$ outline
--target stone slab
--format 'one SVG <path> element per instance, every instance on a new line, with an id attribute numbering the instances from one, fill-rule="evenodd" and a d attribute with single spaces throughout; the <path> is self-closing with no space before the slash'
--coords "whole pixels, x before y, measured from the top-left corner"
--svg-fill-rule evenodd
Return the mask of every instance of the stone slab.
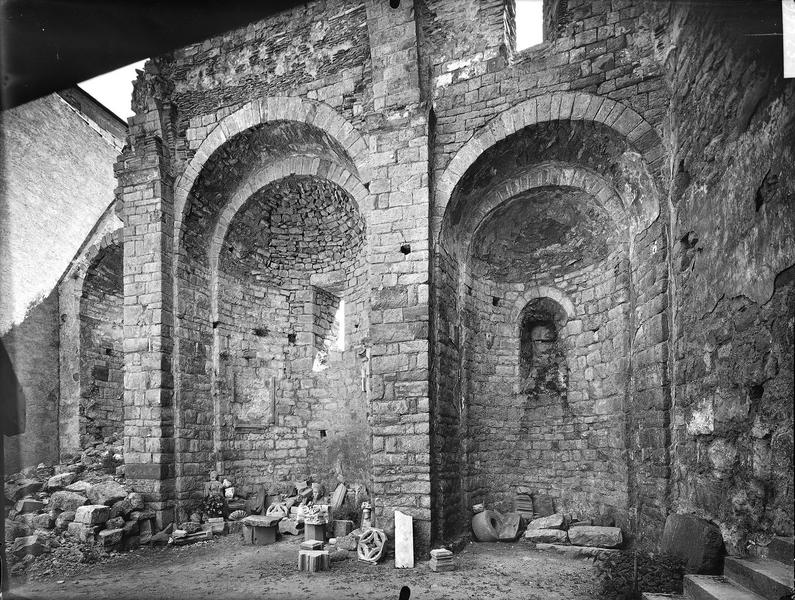
<path id="1" fill-rule="evenodd" d="M 621 550 L 571 545 L 566 545 L 551 543 L 539 543 L 535 545 L 537 550 L 554 552 L 568 557 L 580 559 L 585 558 L 592 559 L 599 558 L 611 554 L 619 553 Z"/>
<path id="2" fill-rule="evenodd" d="M 504 514 L 502 523 L 499 532 L 499 540 L 503 542 L 514 542 L 520 537 L 523 518 L 521 514 L 517 512 L 513 512 Z"/>
<path id="3" fill-rule="evenodd" d="M 395 511 L 394 515 L 395 523 L 395 568 L 414 568 L 415 564 L 414 559 L 413 530 L 413 517 L 399 511 Z"/>
<path id="4" fill-rule="evenodd" d="M 562 529 L 564 524 L 564 518 L 563 514 L 557 513 L 555 514 L 534 519 L 528 525 L 528 529 Z"/>
<path id="5" fill-rule="evenodd" d="M 531 542 L 538 543 L 565 543 L 567 540 L 567 536 L 566 532 L 559 529 L 527 529 L 525 533 L 524 539 Z"/>
<path id="6" fill-rule="evenodd" d="M 623 539 L 621 529 L 616 527 L 581 526 L 571 527 L 568 531 L 568 535 L 570 542 L 574 545 L 605 548 L 617 548 L 623 543 Z"/>

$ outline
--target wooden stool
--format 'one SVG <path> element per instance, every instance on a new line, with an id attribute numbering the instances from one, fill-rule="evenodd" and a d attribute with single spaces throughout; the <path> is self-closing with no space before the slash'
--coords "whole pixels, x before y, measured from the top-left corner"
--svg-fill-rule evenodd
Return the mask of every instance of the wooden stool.
<path id="1" fill-rule="evenodd" d="M 275 543 L 277 539 L 278 522 L 282 519 L 265 516 L 252 515 L 245 518 L 241 521 L 243 525 L 243 536 L 244 542 L 256 545 L 267 545 Z"/>

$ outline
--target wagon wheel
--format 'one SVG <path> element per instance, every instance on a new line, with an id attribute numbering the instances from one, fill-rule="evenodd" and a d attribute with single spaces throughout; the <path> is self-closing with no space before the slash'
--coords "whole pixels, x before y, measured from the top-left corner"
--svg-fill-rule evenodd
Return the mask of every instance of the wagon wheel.
<path id="1" fill-rule="evenodd" d="M 360 538 L 357 548 L 357 552 L 359 559 L 367 562 L 376 563 L 382 556 L 386 540 L 386 534 L 381 530 L 372 528 L 366 531 Z"/>

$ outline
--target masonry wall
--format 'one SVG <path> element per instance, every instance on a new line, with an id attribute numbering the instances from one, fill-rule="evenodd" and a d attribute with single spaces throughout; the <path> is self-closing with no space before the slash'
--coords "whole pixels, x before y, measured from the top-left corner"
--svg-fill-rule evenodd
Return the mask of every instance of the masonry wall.
<path id="1" fill-rule="evenodd" d="M 286 192 L 276 200 L 263 191 L 247 203 L 232 221 L 226 242 L 236 253 L 222 258 L 217 346 L 218 372 L 213 392 L 221 397 L 223 473 L 229 473 L 245 489 L 257 483 L 276 484 L 311 478 L 333 488 L 338 476 L 349 482 L 370 483 L 370 467 L 368 409 L 363 388 L 360 356 L 367 329 L 365 307 L 367 272 L 362 221 L 349 197 L 342 191 L 308 178 L 286 180 L 278 189 Z M 344 348 L 340 349 L 339 338 L 343 324 L 335 318 L 340 302 L 344 302 Z M 300 196 L 295 189 L 313 190 Z"/>
<path id="2" fill-rule="evenodd" d="M 121 438 L 123 427 L 123 282 L 122 249 L 116 244 L 103 249 L 89 268 L 84 280 L 80 303 L 80 347 L 80 434 L 82 447 L 109 437 Z"/>
<path id="3" fill-rule="evenodd" d="M 25 394 L 26 406 L 25 433 L 4 438 L 4 467 L 6 473 L 13 473 L 30 466 L 35 466 L 42 462 L 53 464 L 59 460 L 58 435 L 58 335 L 59 317 L 57 292 L 53 292 L 29 312 L 23 323 L 14 327 L 2 337 L 2 342 L 9 356 L 16 376 Z"/>
<path id="4" fill-rule="evenodd" d="M 104 129 L 91 118 L 107 123 L 107 109 L 96 109 L 94 101 L 78 90 L 71 90 L 69 98 L 83 98 L 86 114 L 56 93 L 2 112 L 2 168 L 0 172 L 0 193 L 3 197 L 0 224 L 0 287 L 4 292 L 0 301 L 0 335 L 24 319 L 28 309 L 49 295 L 99 218 L 112 201 L 115 182 L 112 165 L 121 147 L 119 130 L 125 127 L 112 116 L 114 126 Z"/>
<path id="5" fill-rule="evenodd" d="M 627 521 L 627 469 L 625 460 L 624 419 L 626 384 L 622 366 L 627 358 L 628 292 L 628 261 L 624 247 L 603 262 L 555 277 L 536 272 L 527 284 L 506 284 L 486 280 L 472 283 L 471 312 L 472 349 L 466 368 L 467 374 L 469 461 L 468 492 L 470 504 L 481 502 L 510 511 L 518 485 L 529 487 L 534 493 L 551 495 L 558 510 L 591 519 L 608 513 L 624 526 Z M 560 380 L 549 386 L 538 380 L 534 390 L 523 389 L 520 368 L 520 341 L 518 315 L 533 289 L 545 285 L 554 286 L 569 297 L 576 310 L 557 331 L 565 358 Z"/>
<path id="6" fill-rule="evenodd" d="M 667 134 L 674 183 L 669 204 L 672 226 L 670 272 L 674 314 L 671 331 L 673 403 L 671 460 L 673 509 L 678 512 L 694 512 L 719 524 L 730 553 L 745 551 L 748 542 L 764 540 L 771 534 L 793 535 L 793 352 L 795 233 L 793 151 L 795 115 L 793 82 L 781 80 L 781 45 L 750 35 L 755 21 L 742 6 L 719 11 L 680 7 L 673 14 L 676 50 L 667 69 L 673 95 L 670 110 L 671 127 Z"/>

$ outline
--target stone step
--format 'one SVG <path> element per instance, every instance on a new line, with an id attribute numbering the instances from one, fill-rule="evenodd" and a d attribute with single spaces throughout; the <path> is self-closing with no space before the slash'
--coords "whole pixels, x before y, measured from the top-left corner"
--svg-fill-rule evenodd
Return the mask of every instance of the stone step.
<path id="1" fill-rule="evenodd" d="M 678 594 L 664 593 L 647 593 L 642 593 L 642 600 L 684 600 L 684 596 Z"/>
<path id="2" fill-rule="evenodd" d="M 726 557 L 724 563 L 724 575 L 732 580 L 770 600 L 778 600 L 792 591 L 794 583 L 793 567 L 774 560 L 757 558 L 751 559 L 742 559 L 734 557 Z"/>
<path id="3" fill-rule="evenodd" d="M 793 546 L 795 538 L 791 537 L 775 537 L 768 546 L 768 558 L 785 564 L 791 567 L 793 566 L 793 561 L 795 558 L 795 552 Z"/>
<path id="4" fill-rule="evenodd" d="M 683 584 L 685 597 L 689 600 L 765 600 L 763 597 L 742 587 L 723 576 L 705 575 L 686 575 Z"/>

